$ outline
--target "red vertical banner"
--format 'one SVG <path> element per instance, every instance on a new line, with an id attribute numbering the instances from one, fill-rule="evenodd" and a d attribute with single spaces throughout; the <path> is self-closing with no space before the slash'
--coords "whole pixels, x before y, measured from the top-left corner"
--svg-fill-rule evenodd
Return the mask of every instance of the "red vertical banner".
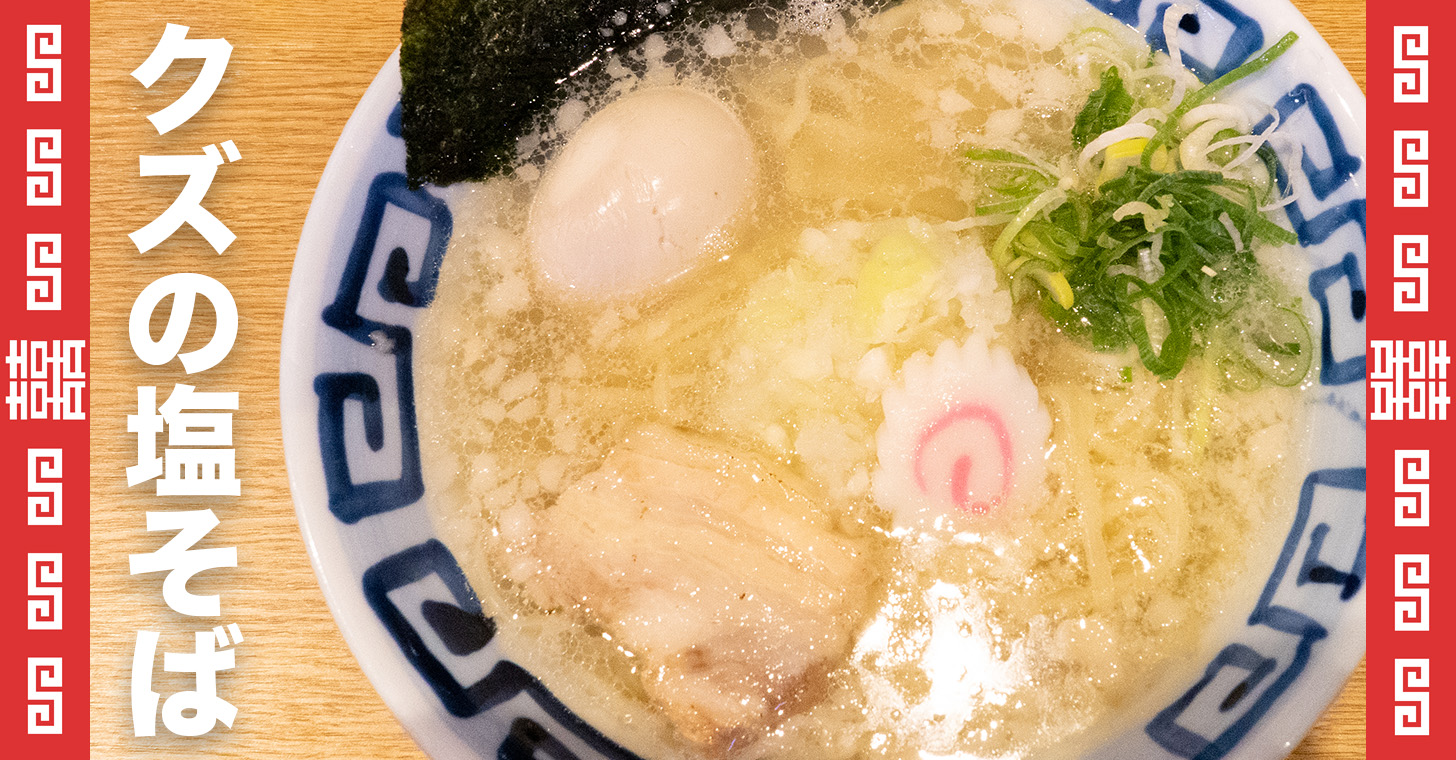
<path id="1" fill-rule="evenodd" d="M 1456 458 L 1456 423 L 1451 420 L 1447 380 L 1456 304 L 1440 295 L 1456 284 L 1456 274 L 1442 251 L 1455 240 L 1448 215 L 1456 189 L 1452 148 L 1454 144 L 1452 41 L 1456 41 L 1456 16 L 1446 3 L 1425 0 L 1409 3 L 1369 3 L 1367 17 L 1369 188 L 1368 264 L 1369 276 L 1368 580 L 1367 749 L 1369 757 L 1450 758 L 1453 704 L 1438 697 L 1456 685 L 1456 620 L 1435 582 L 1456 570 L 1456 553 L 1440 551 L 1456 540 L 1456 525 L 1440 508 Z"/>
<path id="2" fill-rule="evenodd" d="M 9 5 L 3 29 L 6 66 L 0 96 L 6 116 L 0 129 L 0 199 L 5 256 L 0 256 L 0 284 L 6 380 L 4 412 L 0 419 L 0 590 L 0 638 L 7 643 L 0 658 L 0 728 L 7 757 L 81 758 L 89 753 L 89 6 L 83 0 L 59 0 L 50 3 Z"/>

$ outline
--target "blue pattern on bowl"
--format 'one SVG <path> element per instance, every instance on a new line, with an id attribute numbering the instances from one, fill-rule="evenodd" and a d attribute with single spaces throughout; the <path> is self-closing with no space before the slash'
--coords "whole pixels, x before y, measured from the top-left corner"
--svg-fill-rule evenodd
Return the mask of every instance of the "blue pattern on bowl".
<path id="1" fill-rule="evenodd" d="M 448 205 L 428 189 L 409 190 L 403 175 L 397 61 L 391 58 L 359 106 L 333 155 L 308 218 L 290 293 L 284 343 L 283 407 L 289 470 L 301 523 L 332 610 L 370 678 L 422 746 L 435 756 L 627 760 L 636 757 L 573 714 L 542 683 L 494 647 L 494 629 L 454 557 L 434 535 L 426 509 L 414 405 L 411 328 L 418 310 L 429 307 L 454 222 Z M 1320 387 L 1310 392 L 1314 448 L 1289 534 L 1243 630 L 1234 630 L 1188 689 L 1154 709 L 1143 727 L 1111 738 L 1091 754 L 1098 758 L 1279 757 L 1306 728 L 1363 651 L 1364 505 L 1364 256 L 1365 204 L 1362 162 L 1348 144 L 1364 142 L 1347 105 L 1355 86 L 1342 75 L 1307 82 L 1284 61 L 1245 87 L 1278 113 L 1255 126 L 1294 136 L 1304 148 L 1299 167 L 1278 169 L 1280 188 L 1302 194 L 1286 210 L 1315 268 L 1308 287 L 1322 314 Z M 1325 59 L 1334 58 L 1290 8 L 1207 0 L 1182 26 L 1183 62 L 1205 82 L 1229 72 L 1294 24 Z M 1135 0 L 1088 0 L 1098 10 L 1140 29 L 1154 49 L 1166 50 L 1161 23 L 1170 3 Z M 1314 708 L 1290 698 L 1313 673 L 1322 673 Z M 1330 107 L 1332 97 L 1347 106 L 1342 112 Z"/>

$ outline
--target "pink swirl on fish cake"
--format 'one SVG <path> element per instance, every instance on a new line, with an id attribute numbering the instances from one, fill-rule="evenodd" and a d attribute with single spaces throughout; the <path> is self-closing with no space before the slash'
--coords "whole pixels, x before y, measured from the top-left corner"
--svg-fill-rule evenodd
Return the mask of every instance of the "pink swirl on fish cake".
<path id="1" fill-rule="evenodd" d="M 932 446 L 947 436 L 954 436 L 959 423 L 982 423 L 990 429 L 990 440 L 995 443 L 999 453 L 1000 465 L 996 486 L 991 494 L 978 493 L 972 484 L 973 476 L 984 481 L 984 476 L 977 469 L 976 457 L 970 452 L 961 452 L 954 456 L 945 484 L 949 491 L 950 501 L 962 511 L 974 514 L 986 514 L 1005 503 L 1010 494 L 1014 464 L 1012 444 L 1006 423 L 998 411 L 985 404 L 969 403 L 955 408 L 939 418 L 923 431 L 915 448 L 913 464 L 916 483 L 922 493 L 934 500 L 935 496 L 926 481 L 926 459 L 933 453 Z M 951 444 L 969 443 L 962 437 L 956 437 Z"/>

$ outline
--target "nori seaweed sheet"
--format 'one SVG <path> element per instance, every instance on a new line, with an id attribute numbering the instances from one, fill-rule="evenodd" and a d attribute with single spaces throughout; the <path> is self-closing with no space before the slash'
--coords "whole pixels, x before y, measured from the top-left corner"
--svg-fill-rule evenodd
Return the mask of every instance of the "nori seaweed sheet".
<path id="1" fill-rule="evenodd" d="M 408 0 L 403 11 L 400 63 L 402 78 L 402 127 L 407 149 L 407 175 L 412 188 L 427 182 L 439 185 L 484 178 L 506 170 L 516 161 L 516 143 L 539 114 L 557 104 L 565 81 L 596 68 L 611 50 L 629 48 L 648 35 L 702 14 L 729 13 L 758 5 L 781 5 L 779 0 L 481 0 Z M 626 14 L 626 24 L 612 24 L 618 13 Z"/>

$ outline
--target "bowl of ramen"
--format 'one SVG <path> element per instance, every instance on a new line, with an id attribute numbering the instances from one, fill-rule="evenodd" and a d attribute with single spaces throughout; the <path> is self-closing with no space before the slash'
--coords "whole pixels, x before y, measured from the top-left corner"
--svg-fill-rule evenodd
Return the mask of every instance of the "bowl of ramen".
<path id="1" fill-rule="evenodd" d="M 1286 3 L 957 0 L 733 2 L 521 9 L 506 4 L 410 2 L 401 45 L 360 101 L 324 173 L 304 229 L 289 295 L 282 356 L 282 411 L 289 478 L 309 552 L 335 618 L 373 685 L 424 750 L 439 758 L 1282 758 L 1338 691 L 1364 651 L 1364 98 L 1304 18 Z"/>

